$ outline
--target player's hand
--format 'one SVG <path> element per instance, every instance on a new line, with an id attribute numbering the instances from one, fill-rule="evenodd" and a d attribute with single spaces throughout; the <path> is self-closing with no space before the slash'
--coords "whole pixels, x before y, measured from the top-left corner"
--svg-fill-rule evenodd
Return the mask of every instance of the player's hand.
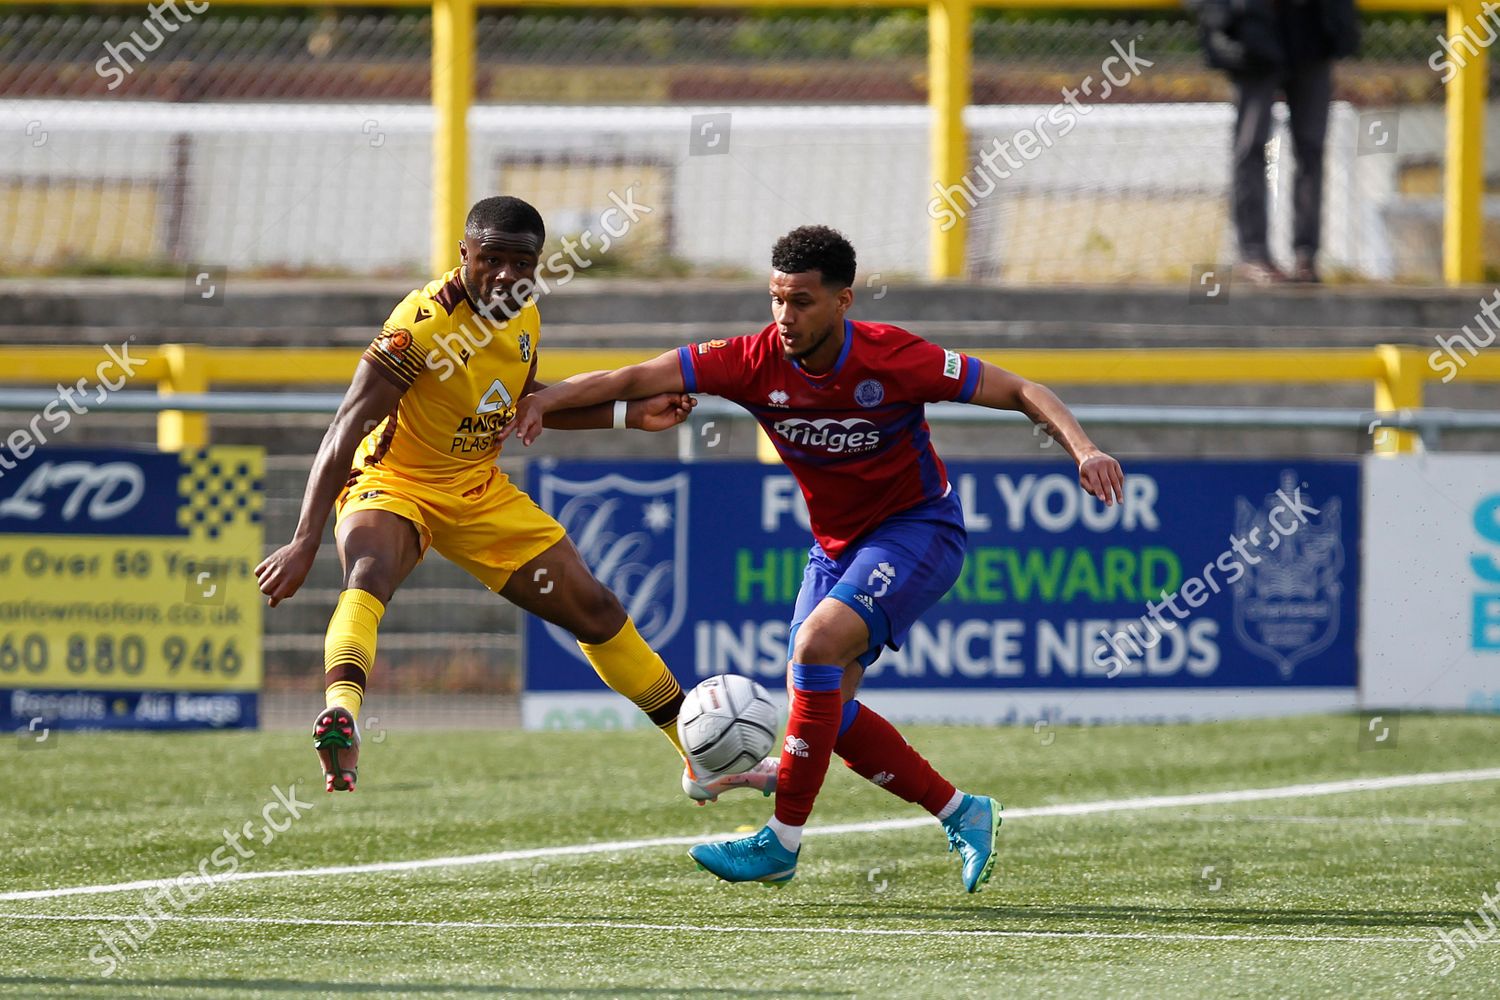
<path id="1" fill-rule="evenodd" d="M 532 393 L 523 397 L 517 405 L 514 417 L 498 434 L 498 440 L 503 441 L 512 436 L 528 447 L 542 433 L 545 407 L 537 401 L 540 393 Z"/>
<path id="2" fill-rule="evenodd" d="M 254 571 L 261 592 L 268 597 L 268 606 L 275 607 L 281 601 L 293 596 L 303 583 L 311 569 L 319 546 L 292 542 L 278 549 L 260 563 Z"/>
<path id="3" fill-rule="evenodd" d="M 1085 455 L 1079 459 L 1079 481 L 1082 488 L 1109 507 L 1114 503 L 1123 503 L 1123 471 L 1118 461 L 1106 454 L 1096 450 Z"/>
<path id="4" fill-rule="evenodd" d="M 626 426 L 647 431 L 662 431 L 678 425 L 687 419 L 696 403 L 696 398 L 686 393 L 663 393 L 641 400 L 634 400 L 627 403 Z"/>

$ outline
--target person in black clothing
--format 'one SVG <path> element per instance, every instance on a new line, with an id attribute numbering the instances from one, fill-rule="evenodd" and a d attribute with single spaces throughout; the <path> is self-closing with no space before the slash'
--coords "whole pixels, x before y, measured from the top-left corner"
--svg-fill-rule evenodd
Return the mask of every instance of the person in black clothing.
<path id="1" fill-rule="evenodd" d="M 1283 281 L 1317 282 L 1316 257 L 1319 248 L 1323 177 L 1323 157 L 1332 87 L 1332 61 L 1355 54 L 1359 44 L 1359 22 L 1352 0 L 1199 0 L 1200 34 L 1210 66 L 1227 71 L 1235 91 L 1236 117 L 1233 140 L 1233 182 L 1232 207 L 1244 277 L 1259 285 Z M 1295 267 L 1288 277 L 1272 260 L 1267 241 L 1266 174 L 1265 148 L 1272 120 L 1272 107 L 1278 93 L 1285 94 L 1296 166 L 1293 193 Z"/>

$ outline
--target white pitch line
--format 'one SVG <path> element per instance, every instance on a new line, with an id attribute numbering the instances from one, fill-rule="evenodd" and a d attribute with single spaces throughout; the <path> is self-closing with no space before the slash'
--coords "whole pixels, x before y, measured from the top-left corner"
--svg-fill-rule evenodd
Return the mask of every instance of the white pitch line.
<path id="1" fill-rule="evenodd" d="M 1395 817 L 1381 816 L 1367 817 L 1345 816 L 1304 816 L 1292 815 L 1238 816 L 1230 814 L 1224 815 L 1194 817 L 1199 822 L 1244 822 L 1278 824 L 1327 825 L 1442 827 L 1455 827 L 1471 825 L 1469 820 L 1455 817 Z"/>
<path id="2" fill-rule="evenodd" d="M 1431 772 L 1261 788 L 1058 804 L 1004 811 L 1005 820 L 1056 817 L 1071 817 L 1119 812 L 1165 809 L 1309 797 L 1400 788 L 1500 780 L 1500 768 Z M 213 883 L 410 871 L 628 851 L 697 844 L 708 840 L 733 838 L 735 833 L 692 835 L 536 848 L 393 862 L 378 862 L 355 865 L 233 873 L 212 879 Z M 179 886 L 177 877 L 118 883 L 0 893 L 0 902 L 105 894 Z M 929 816 L 809 827 L 803 836 L 879 832 L 924 827 L 934 822 Z"/>
<path id="3" fill-rule="evenodd" d="M 150 917 L 157 922 L 245 925 L 344 927 L 369 929 L 400 928 L 484 931 L 489 930 L 568 930 L 597 929 L 634 931 L 729 934 L 797 934 L 888 937 L 953 938 L 1000 938 L 1175 941 L 1197 942 L 1407 944 L 1431 945 L 1435 939 L 1415 937 L 1336 935 L 1163 933 L 1086 931 L 975 930 L 814 926 L 713 925 L 667 924 L 598 920 L 572 921 L 450 921 L 381 920 L 167 915 Z M 24 920 L 46 922 L 123 922 L 142 919 L 139 915 L 59 915 L 0 913 L 0 920 Z M 1491 938 L 1482 944 L 1500 943 L 1500 938 Z"/>

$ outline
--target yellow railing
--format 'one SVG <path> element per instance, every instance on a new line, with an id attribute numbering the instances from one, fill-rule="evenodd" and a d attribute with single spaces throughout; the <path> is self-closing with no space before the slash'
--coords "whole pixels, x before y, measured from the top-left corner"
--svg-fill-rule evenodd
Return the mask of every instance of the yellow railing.
<path id="1" fill-rule="evenodd" d="M 1384 344 L 1371 349 L 1088 349 L 976 351 L 973 355 L 1039 381 L 1061 385 L 1157 385 L 1369 383 L 1373 388 L 1373 410 L 1381 415 L 1422 407 L 1425 384 L 1440 377 L 1427 363 L 1428 349 Z M 286 350 L 171 344 L 131 349 L 142 359 L 132 385 L 155 384 L 161 394 L 208 392 L 212 388 L 312 386 L 343 386 L 350 380 L 359 352 L 353 349 L 298 349 L 292 366 Z M 0 385 L 31 386 L 70 385 L 100 363 L 98 349 L 19 346 L 7 348 Z M 653 351 L 562 348 L 540 353 L 539 378 L 550 383 L 583 371 L 616 368 L 653 358 Z M 165 450 L 205 446 L 208 441 L 207 417 L 200 413 L 164 410 L 158 417 L 158 444 Z M 1483 352 L 1468 361 L 1460 377 L 1477 382 L 1500 382 L 1500 353 Z M 1376 451 L 1396 453 L 1416 450 L 1416 432 L 1393 430 L 1376 438 Z"/>
<path id="2" fill-rule="evenodd" d="M 439 274 L 453 266 L 467 208 L 467 112 L 473 100 L 477 6 L 526 7 L 526 0 L 320 0 L 307 6 L 430 6 L 432 11 L 432 97 L 434 106 L 432 271 Z M 942 190 L 960 184 L 969 167 L 969 142 L 962 115 L 970 100 L 971 29 L 973 8 L 1112 10 L 1181 9 L 1180 0 L 925 0 L 929 33 L 928 60 L 932 181 Z M 1483 275 L 1482 251 L 1483 131 L 1489 54 L 1482 47 L 1447 83 L 1443 274 L 1448 285 L 1479 282 Z M 1364 11 L 1446 12 L 1449 38 L 1456 37 L 1481 15 L 1481 0 L 1358 0 Z M 651 7 L 718 8 L 771 7 L 922 7 L 921 0 L 650 0 Z M 945 231 L 937 218 L 930 228 L 930 271 L 933 278 L 957 278 L 963 275 L 966 228 L 962 219 Z M 637 7 L 637 0 L 537 0 L 541 7 Z M 0 6 L 37 5 L 70 6 L 73 0 L 0 0 Z M 287 0 L 214 0 L 218 3 L 286 7 Z"/>

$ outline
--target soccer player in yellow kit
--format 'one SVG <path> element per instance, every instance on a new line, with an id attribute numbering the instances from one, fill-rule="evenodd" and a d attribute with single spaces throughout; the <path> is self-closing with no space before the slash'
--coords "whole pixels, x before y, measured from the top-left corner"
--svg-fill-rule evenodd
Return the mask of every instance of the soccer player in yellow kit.
<path id="1" fill-rule="evenodd" d="M 478 202 L 469 213 L 460 252 L 462 265 L 404 298 L 365 353 L 313 462 L 294 537 L 256 567 L 256 577 L 272 608 L 296 592 L 312 567 L 330 508 L 337 508 L 335 535 L 345 579 L 325 640 L 325 709 L 314 722 L 314 740 L 329 791 L 354 789 L 359 745 L 357 719 L 375 652 L 377 627 L 393 593 L 431 546 L 518 607 L 570 631 L 605 683 L 637 705 L 682 753 L 675 726 L 684 692 L 659 656 L 644 642 L 616 597 L 593 576 L 557 522 L 514 485 L 496 464 L 500 436 L 524 394 L 542 388 L 535 377 L 540 336 L 539 313 L 530 295 L 546 231 L 538 211 L 517 197 L 493 197 Z M 683 393 L 667 393 L 623 405 L 586 407 L 549 416 L 546 427 L 581 429 L 624 425 L 645 430 L 664 430 L 685 420 L 694 402 Z"/>

